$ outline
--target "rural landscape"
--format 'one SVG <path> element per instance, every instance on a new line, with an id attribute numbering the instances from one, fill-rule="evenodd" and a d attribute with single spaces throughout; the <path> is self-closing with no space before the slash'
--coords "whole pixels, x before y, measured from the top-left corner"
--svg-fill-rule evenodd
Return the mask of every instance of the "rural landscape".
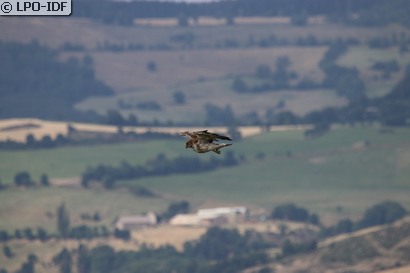
<path id="1" fill-rule="evenodd" d="M 410 271 L 410 3 L 405 0 L 284 0 L 170 1 L 97 1 L 75 0 L 71 16 L 1 16 L 0 22 L 0 273 L 166 273 L 288 273 L 316 272 L 353 273 L 404 273 Z M 221 149 L 221 153 L 196 153 L 185 146 L 186 139 L 179 133 L 206 130 L 230 137 L 232 146 Z"/>

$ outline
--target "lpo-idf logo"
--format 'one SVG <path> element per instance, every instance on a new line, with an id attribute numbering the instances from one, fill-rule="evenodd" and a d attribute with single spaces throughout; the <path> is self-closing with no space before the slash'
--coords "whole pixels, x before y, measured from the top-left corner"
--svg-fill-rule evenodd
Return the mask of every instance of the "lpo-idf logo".
<path id="1" fill-rule="evenodd" d="M 71 0 L 16 0 L 0 0 L 0 15 L 26 15 L 47 15 L 70 15 L 72 10 L 72 5 Z"/>

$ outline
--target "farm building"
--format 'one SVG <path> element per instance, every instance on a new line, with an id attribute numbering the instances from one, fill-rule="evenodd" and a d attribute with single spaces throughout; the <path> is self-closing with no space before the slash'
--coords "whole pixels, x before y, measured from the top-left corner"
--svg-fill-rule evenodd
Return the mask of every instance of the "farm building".
<path id="1" fill-rule="evenodd" d="M 118 219 L 115 225 L 116 228 L 120 230 L 128 230 L 137 229 L 150 226 L 153 226 L 157 224 L 157 216 L 153 213 L 151 212 L 144 215 L 123 216 Z"/>
<path id="2" fill-rule="evenodd" d="M 202 209 L 201 209 L 197 211 L 197 215 L 203 218 L 214 218 L 220 216 L 246 216 L 248 212 L 247 208 L 245 207 L 218 207 L 220 208 Z"/>
<path id="3" fill-rule="evenodd" d="M 198 210 L 196 214 L 179 214 L 174 217 L 170 220 L 170 225 L 185 225 L 196 226 L 194 225 L 206 226 L 217 225 L 229 223 L 235 223 L 240 222 L 246 219 L 248 214 L 247 208 L 243 207 L 220 207 L 222 208 L 202 209 Z"/>
<path id="4" fill-rule="evenodd" d="M 191 226 L 200 225 L 201 223 L 201 218 L 196 214 L 178 214 L 171 219 L 170 222 L 171 225 L 186 225 Z"/>

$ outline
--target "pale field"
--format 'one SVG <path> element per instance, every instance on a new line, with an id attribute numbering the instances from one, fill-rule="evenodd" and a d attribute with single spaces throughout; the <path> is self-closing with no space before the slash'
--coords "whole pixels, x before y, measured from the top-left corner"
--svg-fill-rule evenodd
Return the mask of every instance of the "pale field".
<path id="1" fill-rule="evenodd" d="M 267 17 L 263 17 L 259 16 L 257 17 L 235 17 L 234 20 L 235 25 L 250 24 L 260 24 L 264 25 L 269 24 L 286 24 L 290 25 L 291 21 L 290 17 L 283 16 Z M 145 18 L 143 19 L 135 19 L 134 22 L 135 25 L 144 26 L 152 26 L 150 27 L 159 26 L 163 26 L 174 27 L 178 25 L 177 19 L 161 19 Z M 226 24 L 226 18 L 219 18 L 204 16 L 200 16 L 195 20 L 190 17 L 188 21 L 190 26 L 222 26 Z M 321 24 L 325 23 L 325 18 L 322 16 L 312 16 L 308 18 L 308 24 Z"/>
<path id="2" fill-rule="evenodd" d="M 351 47 L 345 55 L 341 56 L 337 62 L 340 65 L 355 68 L 359 70 L 360 76 L 365 83 L 366 84 L 367 94 L 370 98 L 379 97 L 385 95 L 390 92 L 393 87 L 402 79 L 405 73 L 406 66 L 410 63 L 410 53 L 400 53 L 398 48 L 394 48 L 386 50 L 380 49 L 369 49 L 368 47 Z M 371 69 L 371 66 L 376 62 L 385 62 L 387 61 L 397 61 L 400 67 L 400 71 L 393 73 L 389 79 L 383 79 L 380 72 Z"/>
<path id="3" fill-rule="evenodd" d="M 19 142 L 25 142 L 28 134 L 31 134 L 38 140 L 47 135 L 53 138 L 60 134 L 64 136 L 68 135 L 67 126 L 70 125 L 78 130 L 105 133 L 116 133 L 119 129 L 115 126 L 95 124 L 91 124 L 72 122 L 68 123 L 64 122 L 42 120 L 32 118 L 8 119 L 0 120 L 0 141 L 4 141 L 11 140 Z M 140 134 L 150 132 L 177 134 L 184 131 L 195 131 L 204 130 L 204 127 L 131 127 L 127 126 L 122 129 L 127 132 L 132 131 Z M 237 128 L 243 137 L 249 137 L 264 133 L 264 129 L 258 126 L 242 126 Z M 310 126 L 271 126 L 269 130 L 274 131 L 304 130 Z M 229 128 L 225 127 L 207 127 L 205 128 L 211 131 L 227 134 Z"/>
<path id="4" fill-rule="evenodd" d="M 286 102 L 284 110 L 288 110 L 300 115 L 327 107 L 338 107 L 346 105 L 346 100 L 338 96 L 331 90 L 311 90 L 307 92 L 288 90 L 258 94 L 239 94 L 230 89 L 235 75 L 253 75 L 258 65 L 268 65 L 274 71 L 277 58 L 283 56 L 288 56 L 291 63 L 290 69 L 294 71 L 299 75 L 299 79 L 305 78 L 318 82 L 322 81 L 324 74 L 317 66 L 327 48 L 321 47 L 308 48 L 296 47 L 283 47 L 263 49 L 232 49 L 184 51 L 142 52 L 130 52 L 115 54 L 104 52 L 97 52 L 92 54 L 96 69 L 96 76 L 104 81 L 119 93 L 113 97 L 99 98 L 95 97 L 87 99 L 77 104 L 76 108 L 80 110 L 93 110 L 104 115 L 110 109 L 117 109 L 119 100 L 133 104 L 146 101 L 154 101 L 159 103 L 162 109 L 158 111 L 151 111 L 136 109 L 121 111 L 126 115 L 133 113 L 141 120 L 150 121 L 156 119 L 163 122 L 174 121 L 201 123 L 205 122 L 205 111 L 204 106 L 209 103 L 222 107 L 230 105 L 236 116 L 256 112 L 260 117 L 264 117 L 267 110 L 280 102 Z M 172 96 L 177 89 L 184 93 L 186 100 L 185 105 L 176 105 Z M 153 60 L 159 69 L 155 72 L 149 72 L 146 68 L 146 64 Z M 64 58 L 74 55 L 66 54 Z"/>
<path id="5" fill-rule="evenodd" d="M 317 66 L 326 51 L 325 47 L 304 48 L 300 47 L 278 47 L 280 48 L 248 49 L 223 49 L 213 50 L 209 49 L 186 51 L 182 50 L 168 51 L 152 51 L 115 53 L 107 52 L 94 52 L 90 54 L 93 58 L 97 78 L 102 79 L 118 92 L 127 92 L 144 90 L 155 91 L 179 87 L 180 85 L 199 81 L 204 81 L 242 75 L 254 74 L 258 65 L 268 65 L 274 71 L 277 57 L 288 56 L 291 63 L 290 69 L 296 71 L 300 78 L 306 77 L 312 80 L 319 81 L 323 78 L 323 73 Z M 157 71 L 151 73 L 146 67 L 151 60 L 157 64 Z M 62 55 L 62 60 L 72 56 L 82 57 L 82 54 L 67 53 Z"/>
<path id="6" fill-rule="evenodd" d="M 155 247 L 170 245 L 181 251 L 183 248 L 185 242 L 197 240 L 207 231 L 207 227 L 186 227 L 180 226 L 160 225 L 160 226 L 138 230 L 132 231 L 132 239 L 140 244 L 144 244 Z"/>
<path id="7" fill-rule="evenodd" d="M 235 24 L 290 24 L 290 18 L 285 16 L 281 17 L 277 16 L 278 17 L 235 17 L 234 20 Z M 177 18 L 166 18 L 162 19 L 158 18 L 143 18 L 139 19 L 135 19 L 134 24 L 138 26 L 161 27 L 174 27 L 178 26 L 178 22 Z M 190 26 L 221 26 L 226 25 L 226 18 L 219 18 L 204 16 L 200 16 L 195 20 L 191 18 L 188 18 L 188 22 Z M 321 21 L 317 17 L 313 17 L 308 20 L 312 23 L 316 23 Z"/>
<path id="8" fill-rule="evenodd" d="M 185 242 L 198 240 L 207 231 L 208 227 L 206 226 L 183 226 L 161 225 L 156 227 L 134 230 L 132 233 L 132 239 L 141 244 L 147 244 L 156 247 L 163 246 L 168 244 L 173 246 L 178 250 L 182 251 Z M 236 229 L 243 235 L 248 230 L 263 233 L 269 232 L 278 233 L 280 232 L 280 226 L 285 224 L 287 232 L 289 232 L 307 228 L 318 231 L 318 227 L 301 223 L 286 221 L 268 221 L 264 222 L 247 222 L 232 224 L 221 225 L 221 228 Z"/>

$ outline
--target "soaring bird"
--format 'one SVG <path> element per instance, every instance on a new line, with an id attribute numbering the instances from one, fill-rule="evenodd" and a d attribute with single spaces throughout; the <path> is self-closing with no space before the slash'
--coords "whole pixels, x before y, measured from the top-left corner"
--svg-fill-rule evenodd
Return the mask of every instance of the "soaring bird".
<path id="1" fill-rule="evenodd" d="M 200 153 L 204 153 L 212 151 L 220 155 L 220 149 L 224 147 L 233 145 L 229 143 L 218 143 L 214 142 L 220 140 L 226 140 L 233 141 L 229 137 L 214 133 L 208 132 L 208 130 L 204 130 L 202 131 L 197 131 L 191 132 L 187 131 L 180 133 L 180 135 L 189 137 L 186 143 L 185 148 L 192 148 L 195 152 Z"/>

